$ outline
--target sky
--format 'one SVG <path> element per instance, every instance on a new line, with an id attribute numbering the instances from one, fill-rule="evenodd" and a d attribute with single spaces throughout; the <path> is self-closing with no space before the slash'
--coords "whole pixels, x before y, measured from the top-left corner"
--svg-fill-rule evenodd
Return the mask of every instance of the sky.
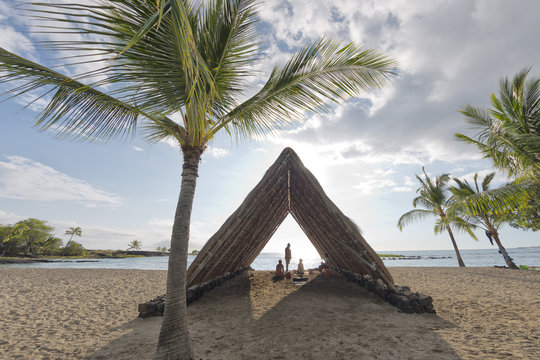
<path id="1" fill-rule="evenodd" d="M 360 227 L 366 240 L 377 251 L 453 249 L 447 234 L 434 235 L 432 219 L 409 225 L 401 231 L 395 226 L 400 216 L 411 209 L 418 185 L 415 175 L 422 173 L 422 167 L 433 177 L 444 173 L 470 180 L 476 171 L 482 176 L 492 171 L 489 161 L 481 159 L 474 147 L 457 141 L 453 135 L 457 132 L 474 135 L 458 111 L 465 104 L 488 107 L 491 94 L 497 91 L 499 80 L 531 66 L 530 76 L 540 75 L 540 48 L 538 44 L 540 2 L 493 0 L 357 1 L 272 0 L 261 2 L 259 7 L 262 60 L 249 95 L 261 86 L 274 65 L 284 63 L 295 49 L 323 37 L 379 49 L 399 62 L 399 75 L 388 88 L 349 100 L 329 113 L 313 115 L 268 139 L 237 142 L 223 135 L 218 136 L 203 155 L 193 207 L 190 249 L 199 249 L 236 209 L 285 147 L 292 147 L 338 207 Z M 66 240 L 65 229 L 74 226 L 82 227 L 82 237 L 75 239 L 89 249 L 125 249 L 130 241 L 138 239 L 146 250 L 169 245 L 172 222 L 180 187 L 181 159 L 179 149 L 165 142 L 150 145 L 141 137 L 102 144 L 60 140 L 33 127 L 33 120 L 44 102 L 40 101 L 23 110 L 28 98 L 22 97 L 0 103 L 0 224 L 10 224 L 31 217 L 47 220 L 55 229 L 56 235 Z M 13 8 L 14 1 L 0 0 L 0 46 L 17 54 L 48 66 L 54 66 L 55 54 L 44 51 L 38 43 L 44 36 L 31 33 L 33 24 Z M 306 257 L 316 252 L 294 220 L 289 215 L 263 251 L 281 252 L 289 241 L 295 254 Z M 501 231 L 501 239 L 507 248 L 540 245 L 538 233 L 522 231 L 506 226 Z M 461 249 L 491 248 L 482 231 L 477 231 L 478 242 L 461 233 L 455 237 Z M 497 176 L 493 185 L 500 185 L 508 180 L 503 176 Z"/>

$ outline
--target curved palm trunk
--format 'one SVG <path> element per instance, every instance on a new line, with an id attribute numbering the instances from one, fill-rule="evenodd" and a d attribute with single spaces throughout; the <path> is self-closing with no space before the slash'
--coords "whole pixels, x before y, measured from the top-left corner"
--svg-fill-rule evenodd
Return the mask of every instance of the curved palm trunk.
<path id="1" fill-rule="evenodd" d="M 74 234 L 75 233 L 71 234 L 70 240 L 67 243 L 64 248 L 63 253 L 62 251 L 62 256 L 64 256 L 68 246 L 72 239 L 74 235 Z"/>
<path id="2" fill-rule="evenodd" d="M 184 157 L 181 188 L 175 216 L 171 238 L 171 246 L 168 267 L 165 309 L 155 357 L 156 360 L 173 359 L 193 359 L 193 355 L 187 322 L 186 291 L 186 279 L 190 221 L 199 163 L 202 152 L 201 148 L 182 148 Z"/>
<path id="3" fill-rule="evenodd" d="M 509 255 L 504 247 L 501 242 L 496 231 L 495 230 L 492 234 L 493 238 L 497 244 L 499 248 L 499 251 L 503 257 L 508 267 L 512 269 L 519 269 L 515 264 L 512 259 Z"/>
<path id="4" fill-rule="evenodd" d="M 447 230 L 451 239 L 452 243 L 456 253 L 456 256 L 458 261 L 459 267 L 465 267 L 465 265 L 462 259 L 456 242 L 452 232 L 450 228 L 448 227 L 447 226 Z"/>

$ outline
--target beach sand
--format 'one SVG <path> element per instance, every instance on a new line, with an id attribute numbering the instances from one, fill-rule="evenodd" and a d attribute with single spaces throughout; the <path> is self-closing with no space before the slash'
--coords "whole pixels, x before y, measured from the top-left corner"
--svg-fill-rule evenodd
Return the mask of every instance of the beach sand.
<path id="1" fill-rule="evenodd" d="M 197 359 L 487 359 L 537 359 L 540 352 L 540 272 L 487 268 L 390 268 L 397 284 L 410 286 L 412 290 L 433 296 L 437 314 L 404 314 L 359 286 L 345 281 L 340 275 L 311 277 L 307 285 L 295 286 L 290 281 L 272 282 L 270 272 L 251 271 L 213 290 L 188 307 L 190 330 Z M 0 268 L 0 359 L 152 359 L 162 318 L 137 319 L 137 304 L 151 299 L 164 292 L 166 275 L 165 271 Z"/>

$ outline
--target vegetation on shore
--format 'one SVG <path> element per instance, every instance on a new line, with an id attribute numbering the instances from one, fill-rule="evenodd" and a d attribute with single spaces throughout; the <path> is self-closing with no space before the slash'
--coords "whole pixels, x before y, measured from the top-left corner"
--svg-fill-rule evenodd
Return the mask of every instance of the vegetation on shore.
<path id="1" fill-rule="evenodd" d="M 0 225 L 0 256 L 21 257 L 34 258 L 38 257 L 79 256 L 86 256 L 86 249 L 79 243 L 70 239 L 76 234 L 80 235 L 80 228 L 70 228 L 66 233 L 72 236 L 65 246 L 63 246 L 63 240 L 53 235 L 54 228 L 48 225 L 46 221 L 33 218 L 29 218 L 10 225 Z"/>
<path id="2" fill-rule="evenodd" d="M 168 255 L 168 249 L 164 247 L 159 247 L 154 251 L 140 251 L 142 242 L 138 240 L 134 240 L 128 244 L 128 250 L 90 250 L 86 249 L 79 243 L 72 240 L 74 235 L 81 236 L 83 230 L 79 227 L 71 227 L 65 231 L 65 235 L 71 235 L 65 246 L 63 246 L 63 240 L 53 235 L 54 228 L 48 225 L 46 221 L 33 218 L 29 218 L 18 222 L 12 225 L 0 225 L 0 256 L 2 260 L 15 262 L 18 260 L 26 262 L 34 259 L 38 260 L 69 259 L 123 258 Z"/>

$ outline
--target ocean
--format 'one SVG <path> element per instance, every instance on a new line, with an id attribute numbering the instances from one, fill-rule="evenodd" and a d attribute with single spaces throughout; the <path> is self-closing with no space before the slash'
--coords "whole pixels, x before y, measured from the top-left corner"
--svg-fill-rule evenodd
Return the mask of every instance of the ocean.
<path id="1" fill-rule="evenodd" d="M 143 257 L 139 258 L 109 259 L 67 260 L 58 259 L 62 262 L 35 263 L 25 264 L 5 264 L 0 267 L 33 268 L 96 268 L 119 269 L 162 270 L 167 270 L 168 264 L 168 257 Z M 457 262 L 454 250 L 426 250 L 424 251 L 395 251 L 381 252 L 381 254 L 397 254 L 405 256 L 405 258 L 382 258 L 385 265 L 389 267 L 397 266 L 424 267 L 457 267 Z M 461 254 L 466 266 L 475 267 L 505 266 L 504 260 L 495 248 L 490 249 L 468 250 L 461 250 Z M 540 247 L 529 247 L 525 248 L 506 249 L 517 265 L 540 266 Z M 283 253 L 261 253 L 250 266 L 257 270 L 274 270 L 279 258 L 283 258 Z M 322 259 L 314 258 L 302 258 L 305 269 L 318 267 Z M 297 265 L 297 259 L 292 259 L 290 268 L 295 269 Z M 195 257 L 190 255 L 188 259 L 188 266 Z"/>

